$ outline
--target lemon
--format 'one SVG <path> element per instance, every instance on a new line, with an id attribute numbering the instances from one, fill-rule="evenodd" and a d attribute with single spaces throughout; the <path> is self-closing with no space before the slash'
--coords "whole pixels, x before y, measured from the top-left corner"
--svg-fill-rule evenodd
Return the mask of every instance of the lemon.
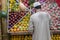
<path id="1" fill-rule="evenodd" d="M 24 28 L 25 27 L 28 25 L 24 24 Z"/>
<path id="2" fill-rule="evenodd" d="M 13 28 L 17 28 L 17 25 L 14 25 Z"/>
<path id="3" fill-rule="evenodd" d="M 26 19 L 23 19 L 24 22 Z"/>

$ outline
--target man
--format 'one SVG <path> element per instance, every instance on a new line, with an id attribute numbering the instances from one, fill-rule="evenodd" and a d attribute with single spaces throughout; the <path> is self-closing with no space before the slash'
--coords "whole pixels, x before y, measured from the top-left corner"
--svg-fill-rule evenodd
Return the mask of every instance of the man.
<path id="1" fill-rule="evenodd" d="M 32 40 L 51 40 L 50 36 L 49 23 L 50 17 L 48 13 L 46 12 L 40 11 L 41 7 L 41 4 L 39 2 L 35 2 L 33 5 L 36 10 L 36 13 L 32 15 L 31 15 L 29 24 L 30 24 L 28 28 L 29 32 L 32 33 Z"/>

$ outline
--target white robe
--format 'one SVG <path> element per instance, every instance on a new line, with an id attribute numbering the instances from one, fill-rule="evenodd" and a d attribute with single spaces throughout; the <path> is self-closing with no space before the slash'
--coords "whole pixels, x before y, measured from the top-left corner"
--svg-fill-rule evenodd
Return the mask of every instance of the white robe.
<path id="1" fill-rule="evenodd" d="M 29 21 L 30 24 L 28 30 L 33 33 L 32 40 L 51 40 L 50 34 L 49 23 L 50 17 L 48 13 L 46 12 L 40 12 L 42 11 L 38 12 L 34 14 L 30 17 L 30 23 Z"/>

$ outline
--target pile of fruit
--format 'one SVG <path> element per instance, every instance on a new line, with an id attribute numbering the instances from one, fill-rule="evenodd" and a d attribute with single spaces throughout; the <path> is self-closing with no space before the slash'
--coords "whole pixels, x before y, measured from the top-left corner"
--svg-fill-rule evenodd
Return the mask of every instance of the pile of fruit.
<path id="1" fill-rule="evenodd" d="M 24 35 L 20 36 L 16 35 L 12 35 L 14 36 L 11 36 L 10 40 L 32 40 L 32 36 L 30 35 Z"/>
<path id="2" fill-rule="evenodd" d="M 12 35 L 10 39 L 13 40 L 32 40 L 32 36 L 30 35 L 22 35 L 24 36 L 13 35 L 13 37 Z M 57 35 L 53 35 L 51 36 L 52 40 L 60 40 L 60 35 L 58 33 Z"/>
<path id="3" fill-rule="evenodd" d="M 60 35 L 58 33 L 57 35 L 52 35 L 51 38 L 52 36 L 52 40 L 60 40 Z"/>
<path id="4" fill-rule="evenodd" d="M 26 15 L 26 12 L 22 11 L 20 12 L 9 12 L 9 27 L 7 28 L 10 28 L 14 26 L 14 24 L 16 24 L 22 17 Z"/>
<path id="5" fill-rule="evenodd" d="M 19 11 L 20 10 L 19 7 L 19 1 L 15 0 L 9 0 L 9 11 Z"/>
<path id="6" fill-rule="evenodd" d="M 27 31 L 28 29 L 29 24 L 28 26 L 29 22 L 30 16 L 32 14 L 29 13 L 25 15 L 22 19 L 23 20 L 21 20 L 13 26 L 10 30 L 10 32 L 16 32 Z"/>
<path id="7" fill-rule="evenodd" d="M 23 0 L 23 4 L 27 7 L 29 7 L 29 0 Z"/>
<path id="8" fill-rule="evenodd" d="M 32 4 L 34 1 L 29 1 L 29 0 L 20 0 L 20 2 L 18 0 L 9 0 L 9 10 L 10 12 L 9 12 L 9 26 L 8 28 L 10 32 L 20 32 L 20 31 L 27 31 L 28 30 L 28 24 L 29 24 L 30 15 L 32 15 L 29 13 L 27 14 L 25 12 L 21 12 L 24 11 L 26 8 L 29 7 L 29 4 Z M 20 13 L 16 11 L 20 11 Z M 29 3 L 32 2 L 32 3 Z M 21 10 L 21 11 L 20 10 Z M 20 20 L 20 21 L 19 20 Z M 18 22 L 19 21 L 19 22 Z"/>

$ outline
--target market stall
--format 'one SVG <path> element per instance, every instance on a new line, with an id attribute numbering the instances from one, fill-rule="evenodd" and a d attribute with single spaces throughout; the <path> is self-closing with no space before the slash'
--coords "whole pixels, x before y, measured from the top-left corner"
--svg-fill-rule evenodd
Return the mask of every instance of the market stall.
<path id="1" fill-rule="evenodd" d="M 10 0 L 8 1 L 8 0 L 2 2 L 3 3 L 2 7 L 4 8 L 2 10 L 3 10 L 2 15 L 3 18 L 2 19 L 4 20 L 2 22 L 3 22 L 4 28 L 3 28 L 4 32 L 3 32 L 3 35 L 4 33 L 8 33 L 9 34 L 9 40 L 32 40 L 32 36 L 31 33 L 28 32 L 29 21 L 30 17 L 35 12 L 35 9 L 33 8 L 33 4 L 35 1 L 38 1 L 41 2 L 42 5 L 42 9 L 40 10 L 49 12 L 50 15 L 51 15 L 51 24 L 50 24 L 50 30 L 51 30 L 51 33 L 52 34 L 51 37 L 52 37 L 52 40 L 60 40 L 60 8 L 58 4 L 55 0 Z M 4 24 L 4 21 L 6 24 Z M 7 37 L 6 40 L 8 40 Z M 7 20 L 6 19 L 7 18 Z M 7 5 L 6 4 L 7 4 Z M 6 7 L 7 6 L 7 7 Z M 6 34 L 5 34 L 6 35 Z"/>
<path id="2" fill-rule="evenodd" d="M 28 23 L 29 23 L 29 19 L 32 14 L 30 10 L 31 7 L 31 10 L 33 10 L 34 13 L 35 11 L 34 11 L 32 6 L 34 2 L 37 1 L 37 0 L 34 1 L 34 0 L 32 1 L 31 0 L 14 0 L 13 1 L 11 0 L 9 1 L 9 25 L 8 25 L 8 31 L 9 33 L 17 35 L 16 34 L 20 34 L 21 35 L 21 34 L 27 34 L 28 33 L 29 34 L 27 31 L 28 30 Z M 60 13 L 60 10 L 59 10 L 60 9 L 58 5 L 57 4 L 54 0 L 51 0 L 49 1 L 49 0 L 39 0 L 42 3 L 42 11 L 48 11 L 51 16 L 51 20 L 52 21 L 50 25 L 51 25 L 51 30 L 54 35 L 55 32 L 57 32 L 57 31 L 53 31 L 53 30 L 58 30 L 59 29 L 59 15 L 60 15 L 59 13 Z M 52 38 L 54 40 L 54 36 L 52 36 Z M 27 10 L 27 9 L 29 9 Z M 15 34 L 15 33 L 17 33 Z M 17 5 L 16 4 L 17 4 Z M 58 31 L 59 32 L 59 31 Z"/>

